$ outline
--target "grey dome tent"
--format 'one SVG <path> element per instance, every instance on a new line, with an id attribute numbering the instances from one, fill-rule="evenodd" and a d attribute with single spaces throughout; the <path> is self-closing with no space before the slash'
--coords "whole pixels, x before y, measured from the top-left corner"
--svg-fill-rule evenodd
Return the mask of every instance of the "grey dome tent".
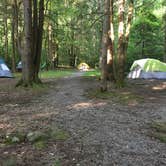
<path id="1" fill-rule="evenodd" d="M 0 59 L 0 78 L 12 78 L 13 76 L 10 70 L 5 63 L 5 62 L 1 57 Z"/>
<path id="2" fill-rule="evenodd" d="M 18 63 L 16 68 L 17 70 L 17 71 L 21 72 L 22 70 L 22 62 L 20 60 L 19 63 Z"/>
<path id="3" fill-rule="evenodd" d="M 148 59 L 142 59 L 134 61 L 134 62 L 130 69 L 130 73 L 128 74 L 128 78 L 134 79 L 138 78 L 147 79 L 166 79 L 166 63 L 159 61 L 159 60 L 147 58 Z"/>

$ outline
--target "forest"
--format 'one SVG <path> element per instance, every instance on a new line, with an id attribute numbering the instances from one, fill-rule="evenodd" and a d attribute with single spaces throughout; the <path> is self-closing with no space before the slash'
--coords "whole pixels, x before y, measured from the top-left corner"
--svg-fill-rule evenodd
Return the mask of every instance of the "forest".
<path id="1" fill-rule="evenodd" d="M 0 0 L 0 166 L 117 166 L 129 165 L 134 166 L 162 166 L 166 165 L 166 101 L 166 0 L 161 0 L 38 0 Z"/>
<path id="2" fill-rule="evenodd" d="M 96 0 L 88 1 L 75 0 L 67 1 L 68 0 L 61 1 L 57 0 L 51 1 L 36 1 L 32 2 L 26 1 L 24 5 L 23 0 L 2 0 L 0 3 L 0 21 L 1 19 L 0 32 L 1 36 L 0 53 L 14 73 L 16 71 L 16 67 L 19 61 L 28 61 L 25 54 L 34 54 L 33 57 L 36 57 L 33 62 L 27 62 L 31 67 L 38 66 L 36 70 L 44 69 L 45 70 L 51 70 L 55 69 L 59 66 L 76 67 L 82 62 L 87 63 L 92 68 L 101 68 L 102 64 L 102 56 L 104 49 L 103 35 L 109 32 L 108 39 L 113 43 L 107 44 L 112 48 L 115 63 L 115 68 L 121 68 L 124 72 L 128 72 L 130 67 L 134 60 L 145 58 L 154 58 L 165 62 L 166 49 L 165 38 L 166 34 L 165 27 L 165 1 L 161 0 L 154 1 L 152 0 L 126 1 L 121 1 L 123 9 L 121 16 L 120 16 L 119 11 L 120 6 L 116 2 Z M 118 65 L 121 61 L 118 57 L 118 50 L 119 50 L 125 42 L 125 64 Z M 119 17 L 123 17 L 123 27 L 122 28 L 124 41 L 120 44 L 118 36 L 120 24 Z M 30 42 L 34 47 L 32 52 L 27 53 L 27 49 L 29 50 L 27 42 Z M 26 13 L 26 4 L 31 9 L 31 13 Z M 30 41 L 26 41 L 26 34 L 28 37 L 28 30 L 29 32 Z M 31 29 L 28 29 L 28 23 Z M 112 28 L 108 25 L 112 24 Z M 108 57 L 106 61 L 110 61 Z"/>

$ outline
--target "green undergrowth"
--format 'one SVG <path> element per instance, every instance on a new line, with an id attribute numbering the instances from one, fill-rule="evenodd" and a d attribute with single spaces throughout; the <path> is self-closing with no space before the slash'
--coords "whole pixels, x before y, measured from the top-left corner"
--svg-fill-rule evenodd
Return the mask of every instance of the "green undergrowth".
<path id="1" fill-rule="evenodd" d="M 41 150 L 47 147 L 47 141 L 43 140 L 38 140 L 40 141 L 34 142 L 33 147 L 36 149 Z"/>
<path id="2" fill-rule="evenodd" d="M 71 69 L 67 69 L 61 70 L 58 69 L 56 70 L 42 71 L 39 73 L 39 77 L 42 79 L 55 78 L 59 78 L 67 76 L 69 76 L 75 72 L 75 70 Z M 20 72 L 19 74 L 18 72 L 13 74 L 15 78 L 21 78 L 22 73 Z"/>
<path id="3" fill-rule="evenodd" d="M 54 140 L 63 141 L 67 140 L 70 136 L 69 133 L 63 130 L 59 129 L 55 130 L 54 130 L 50 132 L 51 139 Z"/>
<path id="4" fill-rule="evenodd" d="M 46 92 L 47 92 L 48 88 L 49 90 L 49 85 L 45 84 L 36 84 L 34 82 L 32 86 L 25 87 L 21 86 L 11 89 L 11 91 L 19 93 L 21 95 L 26 95 L 26 96 L 30 95 L 37 96 L 42 94 Z"/>
<path id="5" fill-rule="evenodd" d="M 27 132 L 23 131 L 17 131 L 10 133 L 7 134 L 2 137 L 2 135 L 1 136 L 0 144 L 0 148 L 9 148 L 9 147 L 13 148 L 16 146 L 26 146 L 26 144 L 31 145 L 34 150 L 41 151 L 46 150 L 51 144 L 52 143 L 56 142 L 57 144 L 58 142 L 60 143 L 65 141 L 70 138 L 70 134 L 66 131 L 65 130 L 54 127 L 55 128 L 50 128 L 45 131 L 31 131 Z M 18 157 L 15 155 L 8 155 L 0 161 L 0 165 L 5 166 L 15 166 L 20 165 L 19 162 Z M 61 163 L 58 159 L 54 161 L 53 166 L 61 166 Z"/>
<path id="6" fill-rule="evenodd" d="M 160 140 L 162 142 L 166 143 L 166 122 L 154 122 L 154 124 L 153 122 L 151 126 L 154 130 L 152 134 L 153 137 Z"/>
<path id="7" fill-rule="evenodd" d="M 144 99 L 139 96 L 130 92 L 116 91 L 117 90 L 113 91 L 102 92 L 99 90 L 91 90 L 93 91 L 89 91 L 86 95 L 90 98 L 96 98 L 106 100 L 108 100 L 122 104 L 137 104 L 143 101 L 143 100 Z"/>
<path id="8" fill-rule="evenodd" d="M 2 161 L 2 166 L 18 166 L 17 160 L 16 157 L 9 157 L 11 158 L 7 158 L 7 159 Z"/>
<path id="9" fill-rule="evenodd" d="M 90 77 L 100 77 L 101 74 L 99 70 L 92 70 L 90 71 L 86 71 L 83 76 Z"/>
<path id="10" fill-rule="evenodd" d="M 54 166 L 62 166 L 60 161 L 58 160 L 56 160 L 53 165 Z"/>
<path id="11" fill-rule="evenodd" d="M 57 70 L 43 71 L 39 73 L 39 75 L 41 79 L 56 78 L 62 78 L 63 77 L 72 75 L 75 71 L 70 69 L 66 70 Z"/>
<path id="12" fill-rule="evenodd" d="M 13 73 L 14 78 L 21 78 L 22 74 L 21 72 L 15 72 L 17 73 Z"/>
<path id="13" fill-rule="evenodd" d="M 15 132 L 6 134 L 3 139 L 3 146 L 1 143 L 1 147 L 3 147 L 10 145 L 14 145 L 23 143 L 27 143 L 27 142 L 32 144 L 34 148 L 40 150 L 45 148 L 46 147 L 47 147 L 48 142 L 53 141 L 58 141 L 62 142 L 68 140 L 66 139 L 70 138 L 70 134 L 66 131 L 62 129 L 54 128 L 53 129 L 49 129 L 46 131 L 32 131 L 25 133 L 26 132 L 16 131 Z"/>

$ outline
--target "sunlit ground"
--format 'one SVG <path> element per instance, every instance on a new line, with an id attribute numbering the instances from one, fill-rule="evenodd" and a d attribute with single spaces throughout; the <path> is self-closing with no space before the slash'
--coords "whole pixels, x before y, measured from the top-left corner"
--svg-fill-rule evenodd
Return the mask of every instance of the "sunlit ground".
<path id="1" fill-rule="evenodd" d="M 157 85 L 152 87 L 153 90 L 166 90 L 166 81 L 164 82 L 163 82 Z"/>

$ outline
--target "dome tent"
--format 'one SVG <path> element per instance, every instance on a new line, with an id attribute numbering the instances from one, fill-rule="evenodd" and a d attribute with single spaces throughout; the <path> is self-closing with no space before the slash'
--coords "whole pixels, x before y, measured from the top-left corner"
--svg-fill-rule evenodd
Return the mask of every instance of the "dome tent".
<path id="1" fill-rule="evenodd" d="M 84 63 L 80 63 L 78 66 L 78 69 L 82 71 L 88 71 L 90 68 L 88 64 Z"/>
<path id="2" fill-rule="evenodd" d="M 131 67 L 130 69 L 130 73 L 128 74 L 128 78 L 137 79 L 135 78 L 151 79 L 151 78 L 158 79 L 166 79 L 166 63 L 164 63 L 160 61 L 155 59 L 151 59 L 147 58 L 148 59 L 142 59 L 134 61 L 134 62 Z"/>
<path id="3" fill-rule="evenodd" d="M 20 60 L 16 67 L 17 71 L 20 72 L 22 71 L 22 62 Z"/>
<path id="4" fill-rule="evenodd" d="M 4 77 L 8 78 L 12 78 L 13 77 L 11 71 L 10 70 L 5 63 L 5 62 L 1 57 L 0 59 L 0 78 L 4 78 Z"/>

